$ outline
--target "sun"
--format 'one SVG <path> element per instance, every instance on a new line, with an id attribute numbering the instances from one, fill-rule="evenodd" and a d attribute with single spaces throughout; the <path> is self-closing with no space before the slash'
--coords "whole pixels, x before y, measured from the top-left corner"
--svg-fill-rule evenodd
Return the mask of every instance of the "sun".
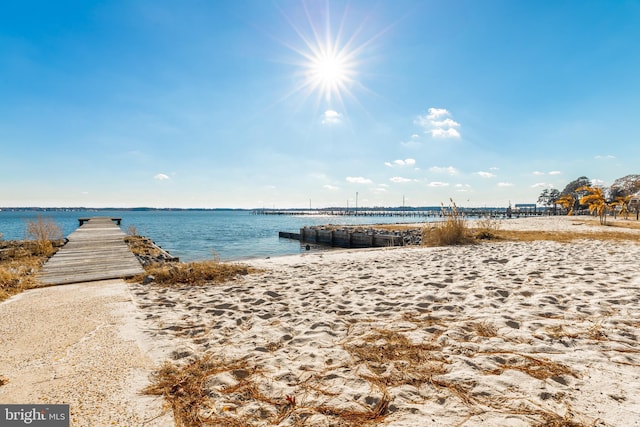
<path id="1" fill-rule="evenodd" d="M 334 12 L 330 10 L 328 1 L 301 2 L 302 8 L 290 11 L 291 15 L 283 13 L 290 26 L 294 33 L 280 38 L 283 44 L 297 55 L 287 62 L 295 66 L 293 88 L 284 98 L 300 93 L 305 98 L 316 98 L 316 108 L 345 112 L 347 103 L 361 104 L 355 93 L 363 91 L 368 92 L 362 81 L 365 63 L 372 51 L 372 44 L 380 34 L 370 34 L 373 30 L 367 24 L 366 15 L 362 24 L 358 24 L 360 15 L 353 19 L 348 12 L 352 9 L 347 7 Z M 332 25 L 332 21 L 337 21 L 336 25 Z"/>
<path id="2" fill-rule="evenodd" d="M 319 45 L 314 47 L 311 54 L 307 56 L 307 61 L 305 64 L 305 82 L 311 92 L 318 92 L 329 104 L 335 96 L 341 100 L 346 93 L 349 93 L 351 87 L 354 83 L 356 74 L 355 63 L 350 57 L 349 52 L 343 48 L 341 49 L 331 45 Z"/>

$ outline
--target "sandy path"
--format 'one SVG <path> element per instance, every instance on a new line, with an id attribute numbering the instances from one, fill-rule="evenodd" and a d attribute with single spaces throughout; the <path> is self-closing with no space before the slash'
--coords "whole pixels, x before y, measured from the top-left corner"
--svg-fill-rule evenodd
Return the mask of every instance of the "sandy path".
<path id="1" fill-rule="evenodd" d="M 147 385 L 149 374 L 155 367 L 145 350 L 147 343 L 135 318 L 135 308 L 126 283 L 122 279 L 36 289 L 25 292 L 0 304 L 0 375 L 8 379 L 8 383 L 0 388 L 0 403 L 70 403 L 72 426 L 102 426 L 107 425 L 130 426 L 162 426 L 173 425 L 172 417 L 162 414 L 162 402 L 157 399 L 140 395 L 139 391 Z"/>

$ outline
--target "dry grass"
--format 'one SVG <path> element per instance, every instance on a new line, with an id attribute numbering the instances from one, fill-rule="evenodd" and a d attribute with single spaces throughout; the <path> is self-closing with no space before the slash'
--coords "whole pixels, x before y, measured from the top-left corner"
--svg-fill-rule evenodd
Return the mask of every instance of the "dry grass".
<path id="1" fill-rule="evenodd" d="M 474 238 L 480 240 L 491 240 L 495 238 L 497 234 L 500 229 L 500 222 L 497 220 L 488 216 L 474 221 L 473 234 Z"/>
<path id="2" fill-rule="evenodd" d="M 448 208 L 442 207 L 443 216 L 447 218 L 445 221 L 434 223 L 424 227 L 422 233 L 422 245 L 427 246 L 443 246 L 468 244 L 473 242 L 473 238 L 470 233 L 467 223 L 462 212 L 459 211 L 455 203 L 451 199 L 451 204 Z"/>
<path id="3" fill-rule="evenodd" d="M 133 225 L 129 225 L 126 230 L 127 237 L 128 236 L 139 236 L 139 234 L 137 228 Z"/>
<path id="4" fill-rule="evenodd" d="M 491 354 L 509 354 L 512 356 L 504 363 L 499 363 L 497 369 L 487 373 L 499 375 L 505 370 L 517 370 L 539 380 L 545 380 L 551 378 L 559 378 L 565 375 L 570 375 L 577 378 L 578 374 L 573 370 L 567 366 L 549 359 L 543 358 L 538 358 L 518 353 L 508 352 L 487 352 Z"/>
<path id="5" fill-rule="evenodd" d="M 344 344 L 344 347 L 358 363 L 364 363 L 374 375 L 360 375 L 366 380 L 384 390 L 388 387 L 394 387 L 406 384 L 416 386 L 431 382 L 434 376 L 444 374 L 447 370 L 446 366 L 448 362 L 441 356 L 440 347 L 432 342 L 414 343 L 401 333 L 389 330 L 377 330 L 373 333 L 361 338 L 360 342 Z"/>
<path id="6" fill-rule="evenodd" d="M 153 276 L 156 284 L 171 286 L 172 285 L 203 285 L 215 283 L 223 283 L 234 279 L 238 276 L 246 275 L 258 271 L 258 270 L 243 264 L 218 262 L 214 260 L 203 261 L 184 263 L 167 263 L 155 264 L 145 267 L 145 273 L 134 277 L 132 281 L 142 281 L 148 275 Z"/>
<path id="7" fill-rule="evenodd" d="M 497 336 L 497 328 L 493 325 L 487 322 L 476 322 L 471 324 L 472 329 L 478 336 L 485 337 L 489 338 Z"/>
<path id="8" fill-rule="evenodd" d="M 608 227 L 632 229 L 636 230 L 640 229 L 640 221 L 632 220 L 631 219 L 627 220 L 618 218 L 616 219 L 609 217 L 606 224 L 602 226 Z M 599 220 L 588 218 L 590 219 L 583 219 L 577 220 L 573 223 L 579 224 L 580 223 L 591 225 L 600 225 Z"/>
<path id="9" fill-rule="evenodd" d="M 36 285 L 35 273 L 37 273 L 44 263 L 47 257 L 33 256 L 30 254 L 25 256 L 15 257 L 9 260 L 0 261 L 0 302 L 11 296 L 22 292 L 25 290 L 32 288 Z"/>
<path id="10" fill-rule="evenodd" d="M 385 424 L 389 415 L 398 410 L 391 404 L 394 394 L 390 389 L 409 386 L 425 392 L 431 388 L 432 398 L 453 397 L 468 409 L 468 413 L 486 412 L 487 408 L 502 414 L 523 415 L 535 426 L 563 426 L 584 427 L 588 425 L 570 410 L 559 413 L 501 395 L 492 395 L 477 391 L 482 382 L 470 378 L 454 380 L 449 377 L 452 367 L 447 341 L 439 342 L 432 333 L 427 339 L 413 341 L 404 333 L 423 330 L 430 325 L 445 326 L 449 330 L 458 328 L 474 330 L 479 336 L 493 337 L 498 333 L 496 327 L 485 322 L 465 322 L 427 317 L 419 317 L 410 313 L 402 316 L 402 322 L 415 322 L 416 329 L 395 330 L 365 327 L 355 336 L 348 333 L 341 347 L 351 355 L 351 360 L 337 369 L 347 368 L 369 383 L 378 396 L 369 396 L 367 404 L 351 401 L 349 397 L 333 391 L 331 385 L 323 382 L 331 371 L 316 372 L 304 381 L 289 383 L 287 393 L 274 387 L 266 366 L 252 364 L 250 355 L 238 360 L 224 360 L 205 355 L 182 366 L 167 363 L 153 376 L 153 384 L 146 389 L 145 393 L 163 396 L 173 411 L 178 426 L 267 426 L 272 425 L 307 426 L 316 423 L 337 426 L 361 426 Z M 507 370 L 516 370 L 541 381 L 551 380 L 564 384 L 568 376 L 579 377 L 570 367 L 546 358 L 510 351 L 482 351 L 478 349 L 464 355 L 468 359 L 489 354 L 501 355 L 496 369 L 481 372 L 486 375 L 499 375 Z"/>
<path id="11" fill-rule="evenodd" d="M 33 288 L 36 284 L 35 276 L 47 259 L 55 253 L 64 243 L 62 239 L 63 234 L 59 226 L 52 221 L 38 216 L 37 220 L 26 222 L 26 233 L 32 240 L 0 242 L 0 302 L 27 289 Z"/>
<path id="12" fill-rule="evenodd" d="M 221 360 L 209 355 L 205 355 L 183 366 L 167 363 L 152 376 L 152 383 L 143 392 L 147 394 L 163 396 L 173 412 L 177 427 L 221 426 L 240 427 L 258 425 L 280 425 L 285 419 L 290 418 L 289 425 L 298 426 L 308 425 L 305 419 L 314 414 L 325 415 L 333 420 L 331 425 L 342 426 L 360 426 L 380 422 L 386 415 L 390 398 L 385 392 L 373 407 L 360 410 L 341 409 L 327 404 L 308 406 L 298 402 L 295 395 L 277 396 L 270 396 L 262 390 L 259 380 L 264 380 L 261 369 L 251 365 L 246 359 L 230 360 Z M 227 385 L 211 385 L 210 380 L 221 374 L 234 379 L 235 384 Z M 235 414 L 236 407 L 258 404 L 260 410 L 248 415 Z"/>
<path id="13" fill-rule="evenodd" d="M 577 421 L 570 415 L 565 416 L 561 416 L 557 414 L 550 412 L 540 412 L 540 415 L 543 419 L 543 421 L 534 425 L 533 427 L 588 427 L 593 425 Z"/>
<path id="14" fill-rule="evenodd" d="M 30 220 L 26 222 L 26 230 L 27 236 L 34 240 L 37 244 L 37 255 L 50 256 L 55 252 L 51 241 L 59 240 L 63 238 L 63 233 L 60 227 L 50 219 L 38 215 L 36 220 Z"/>
<path id="15" fill-rule="evenodd" d="M 544 241 L 553 241 L 563 243 L 567 243 L 579 240 L 588 240 L 621 241 L 640 241 L 640 235 L 636 234 L 612 231 L 589 232 L 569 231 L 564 232 L 558 231 L 529 231 L 507 230 L 500 230 L 495 237 L 498 240 L 521 241 L 527 242 L 543 240 Z"/>
<path id="16" fill-rule="evenodd" d="M 250 425 L 243 420 L 228 416 L 208 415 L 213 405 L 209 398 L 210 391 L 206 385 L 206 380 L 211 376 L 225 372 L 247 372 L 247 378 L 253 370 L 248 366 L 246 361 L 241 360 L 231 361 L 222 361 L 206 355 L 182 367 L 167 362 L 152 378 L 152 384 L 145 388 L 143 392 L 150 395 L 163 396 L 173 411 L 175 421 L 177 426 L 191 427 L 221 425 L 237 427 Z"/>

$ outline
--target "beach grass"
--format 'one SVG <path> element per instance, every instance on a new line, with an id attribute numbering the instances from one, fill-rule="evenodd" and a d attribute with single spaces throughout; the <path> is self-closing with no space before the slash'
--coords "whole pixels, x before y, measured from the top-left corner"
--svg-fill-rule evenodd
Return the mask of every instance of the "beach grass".
<path id="1" fill-rule="evenodd" d="M 153 282 L 158 285 L 169 286 L 196 285 L 204 285 L 222 283 L 232 280 L 239 276 L 246 275 L 259 270 L 240 263 L 233 263 L 221 262 L 217 260 L 206 260 L 183 263 L 156 263 L 145 267 L 145 273 L 132 278 L 131 281 L 142 281 L 148 276 L 153 276 Z"/>
<path id="2" fill-rule="evenodd" d="M 469 221 L 464 224 L 457 220 L 447 225 L 447 221 L 431 223 L 421 226 L 413 224 L 400 224 L 376 225 L 372 228 L 388 231 L 404 231 L 416 229 L 420 229 L 426 246 L 446 246 L 450 245 L 480 243 L 484 241 L 519 241 L 523 242 L 542 241 L 553 241 L 561 243 L 567 243 L 580 240 L 627 241 L 640 241 L 640 235 L 633 230 L 640 230 L 640 222 L 625 220 L 610 221 L 605 225 L 600 225 L 597 220 L 588 219 L 573 221 L 572 225 L 598 225 L 598 231 L 555 231 L 533 230 L 507 230 L 500 227 L 500 221 L 493 219 L 482 219 Z"/>
<path id="3" fill-rule="evenodd" d="M 473 242 L 473 238 L 470 233 L 467 221 L 462 213 L 458 209 L 455 203 L 451 199 L 451 205 L 447 207 L 442 206 L 442 210 L 443 216 L 446 217 L 445 221 L 433 223 L 429 226 L 423 227 L 422 234 L 422 246 L 448 246 L 453 245 L 468 244 Z"/>
<path id="4" fill-rule="evenodd" d="M 47 257 L 35 256 L 30 254 L 22 256 L 15 256 L 8 260 L 0 261 L 0 302 L 14 295 L 34 287 L 36 283 L 35 274 L 42 266 Z"/>

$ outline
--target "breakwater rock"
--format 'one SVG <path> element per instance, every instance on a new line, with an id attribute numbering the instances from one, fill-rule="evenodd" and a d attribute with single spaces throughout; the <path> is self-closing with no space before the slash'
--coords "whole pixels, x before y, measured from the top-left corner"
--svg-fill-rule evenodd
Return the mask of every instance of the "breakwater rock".
<path id="1" fill-rule="evenodd" d="M 359 226 L 337 226 L 329 225 L 323 226 L 305 227 L 301 229 L 299 234 L 289 233 L 293 236 L 299 236 L 301 242 L 315 243 L 333 246 L 349 248 L 383 247 L 388 246 L 399 246 L 420 245 L 422 241 L 422 228 L 402 228 L 394 230 L 388 227 L 383 227 L 369 226 L 365 227 Z"/>
<path id="2" fill-rule="evenodd" d="M 179 258 L 171 255 L 170 253 L 163 249 L 150 239 L 145 236 L 129 236 L 125 237 L 125 241 L 131 250 L 143 266 L 147 266 L 156 263 L 175 262 L 179 262 Z"/>
<path id="3" fill-rule="evenodd" d="M 58 240 L 46 241 L 43 242 L 34 240 L 16 240 L 0 241 L 0 261 L 33 256 L 51 256 L 66 243 L 66 239 L 56 239 Z M 51 246 L 47 245 L 50 241 Z"/>

